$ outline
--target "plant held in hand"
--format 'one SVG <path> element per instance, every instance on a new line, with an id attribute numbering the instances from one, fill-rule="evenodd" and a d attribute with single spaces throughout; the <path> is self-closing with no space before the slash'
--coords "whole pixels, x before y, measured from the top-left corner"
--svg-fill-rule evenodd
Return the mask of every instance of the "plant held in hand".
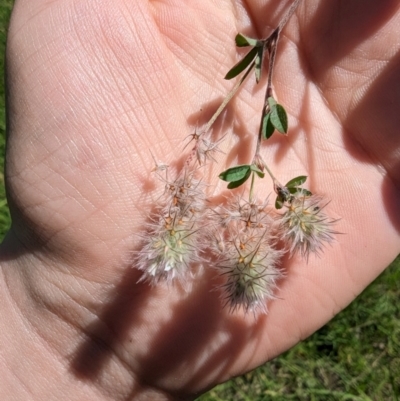
<path id="1" fill-rule="evenodd" d="M 276 133 L 287 136 L 289 130 L 288 117 L 284 107 L 274 97 L 272 87 L 277 48 L 281 32 L 301 1 L 295 0 L 287 11 L 278 25 L 266 39 L 256 39 L 240 34 L 235 37 L 237 47 L 250 47 L 248 53 L 227 72 L 225 79 L 229 80 L 241 76 L 204 128 L 189 136 L 195 142 L 181 169 L 173 179 L 168 178 L 169 168 L 164 164 L 157 164 L 155 171 L 165 171 L 165 178 L 158 175 L 165 184 L 165 192 L 155 212 L 150 215 L 146 228 L 141 235 L 141 246 L 135 257 L 135 264 L 143 273 L 143 279 L 155 284 L 165 281 L 171 283 L 177 280 L 183 282 L 192 277 L 192 265 L 203 263 L 207 254 L 213 257 L 207 262 L 214 265 L 221 277 L 222 283 L 218 288 L 225 303 L 232 311 L 242 308 L 245 312 L 266 313 L 268 300 L 273 299 L 277 283 L 285 274 L 279 263 L 287 250 L 290 256 L 297 254 L 308 260 L 310 253 L 320 254 L 325 244 L 332 242 L 336 233 L 332 227 L 336 220 L 328 218 L 324 209 L 325 205 L 322 195 L 315 195 L 301 186 L 307 181 L 307 176 L 294 177 L 284 185 L 276 178 L 261 154 L 261 146 Z M 220 146 L 224 138 L 215 141 L 211 139 L 210 128 L 253 70 L 256 83 L 260 82 L 266 58 L 268 61 L 267 83 L 258 132 L 255 136 L 256 144 L 255 152 L 248 164 L 234 165 L 219 174 L 219 178 L 227 183 L 227 189 L 234 190 L 249 183 L 248 190 L 243 190 L 243 196 L 229 195 L 223 205 L 206 199 L 205 190 L 207 186 L 200 177 L 211 164 L 216 162 L 216 154 L 221 153 Z M 259 202 L 256 193 L 256 181 L 267 177 L 271 178 L 276 197 L 274 208 L 269 206 L 267 201 Z M 286 244 L 284 249 L 279 248 L 278 243 Z"/>

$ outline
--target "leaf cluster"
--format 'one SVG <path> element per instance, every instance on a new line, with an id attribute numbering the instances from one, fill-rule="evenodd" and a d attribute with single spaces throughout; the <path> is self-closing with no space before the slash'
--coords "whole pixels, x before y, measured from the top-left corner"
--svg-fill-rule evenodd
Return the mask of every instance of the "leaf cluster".
<path id="1" fill-rule="evenodd" d="M 266 109 L 267 110 L 264 114 L 262 122 L 262 135 L 263 139 L 269 139 L 276 130 L 282 134 L 287 134 L 288 130 L 288 119 L 286 111 L 282 105 L 277 103 L 273 97 L 268 97 L 268 103 Z"/>
<path id="2" fill-rule="evenodd" d="M 235 38 L 236 46 L 241 47 L 246 47 L 251 46 L 252 48 L 244 57 L 244 58 L 234 65 L 228 72 L 225 77 L 225 79 L 229 80 L 237 76 L 247 68 L 251 69 L 255 66 L 255 73 L 257 84 L 261 78 L 261 74 L 264 55 L 264 51 L 266 46 L 266 41 L 257 39 L 251 38 L 239 33 Z"/>

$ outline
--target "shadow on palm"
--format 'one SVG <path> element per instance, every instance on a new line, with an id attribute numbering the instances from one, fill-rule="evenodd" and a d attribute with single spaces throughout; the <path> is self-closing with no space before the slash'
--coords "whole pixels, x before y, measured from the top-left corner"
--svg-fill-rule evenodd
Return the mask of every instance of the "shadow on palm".
<path id="1" fill-rule="evenodd" d="M 400 61 L 397 54 L 376 76 L 373 83 L 352 102 L 359 75 L 372 62 L 370 53 L 355 62 L 361 72 L 350 77 L 335 73 L 335 66 L 345 66 L 358 48 L 373 51 L 372 39 L 398 8 L 397 1 L 373 1 L 352 1 L 347 4 L 320 1 L 315 12 L 304 3 L 283 35 L 276 75 L 276 89 L 280 100 L 291 112 L 294 127 L 287 138 L 275 137 L 264 147 L 264 152 L 281 174 L 309 173 L 311 189 L 334 197 L 338 187 L 350 192 L 338 195 L 336 202 L 343 207 L 343 230 L 350 239 L 327 250 L 320 260 L 314 259 L 307 266 L 297 259 L 287 260 L 284 265 L 290 273 L 284 281 L 268 316 L 258 318 L 226 313 L 217 292 L 210 292 L 211 282 L 218 281 L 214 272 L 206 270 L 187 293 L 177 286 L 152 288 L 138 281 L 139 274 L 129 263 L 133 233 L 141 228 L 146 210 L 144 205 L 157 194 L 142 194 L 137 186 L 152 187 L 138 168 L 151 170 L 149 146 L 157 159 L 181 156 L 182 140 L 216 108 L 216 102 L 231 85 L 221 79 L 234 60 L 225 56 L 237 31 L 266 33 L 264 15 L 278 17 L 270 12 L 279 2 L 273 1 L 263 7 L 250 1 L 242 4 L 227 2 L 208 3 L 190 2 L 186 8 L 167 1 L 116 6 L 100 10 L 94 18 L 89 5 L 81 5 L 75 22 L 82 51 L 74 67 L 92 71 L 88 87 L 94 94 L 91 106 L 102 129 L 87 123 L 81 132 L 74 131 L 76 121 L 68 122 L 69 130 L 54 134 L 69 139 L 79 149 L 81 136 L 89 135 L 106 145 L 106 161 L 112 160 L 110 170 L 103 175 L 70 165 L 76 187 L 67 191 L 68 199 L 77 199 L 90 183 L 109 201 L 103 211 L 110 228 L 107 238 L 96 245 L 101 255 L 87 263 L 89 253 L 78 254 L 76 264 L 85 259 L 84 279 L 96 281 L 91 269 L 99 259 L 112 260 L 114 255 L 125 255 L 104 270 L 108 279 L 101 299 L 94 300 L 97 317 L 91 323 L 77 322 L 84 335 L 73 352 L 70 370 L 75 376 L 111 392 L 114 383 L 102 381 L 105 375 L 124 371 L 126 400 L 140 390 L 137 386 L 154 386 L 175 395 L 184 395 L 198 391 L 250 369 L 282 352 L 317 329 L 354 298 L 384 267 L 385 262 L 351 265 L 350 253 L 364 249 L 364 244 L 356 241 L 361 225 L 346 207 L 355 189 L 357 179 L 345 181 L 356 159 L 356 173 L 363 163 L 383 165 L 387 175 L 382 185 L 385 206 L 394 226 L 399 231 L 398 193 L 393 184 L 399 181 L 398 138 L 394 133 L 399 124 L 397 110 Z M 218 136 L 233 126 L 235 138 L 246 141 L 234 144 L 227 154 L 228 161 L 249 162 L 252 134 L 257 132 L 263 92 L 246 85 L 214 128 Z M 89 239 L 75 229 L 83 226 L 96 238 L 98 220 L 91 224 L 89 214 L 56 237 L 59 227 L 43 215 L 34 215 L 14 193 L 15 212 L 37 230 L 46 228 L 48 241 L 57 241 L 59 247 L 84 249 Z M 88 118 L 83 99 L 67 116 L 78 119 Z M 316 95 L 319 118 L 328 121 L 327 127 L 314 122 Z M 380 180 L 369 170 L 365 180 L 376 185 Z M 360 281 L 352 280 L 352 269 L 356 271 L 366 270 Z M 335 172 L 328 154 L 334 154 L 338 169 L 343 171 Z M 65 176 L 55 174 L 53 190 Z M 382 103 L 386 104 L 386 112 L 375 116 Z M 122 241 L 110 251 L 113 241 L 116 236 Z M 110 61 L 104 70 L 96 68 L 106 60 Z M 66 90 L 66 97 L 76 102 L 75 98 Z M 49 115 L 61 113 L 60 109 L 52 109 Z M 382 231 L 385 226 L 369 223 Z M 359 10 L 355 24 L 354 10 Z M 201 114 L 192 114 L 201 107 Z"/>
<path id="2" fill-rule="evenodd" d="M 287 139 L 273 138 L 268 145 L 277 148 L 274 157 L 274 164 L 279 165 L 289 157 L 291 148 L 301 142 L 301 133 L 313 126 L 310 85 L 317 87 L 329 110 L 324 111 L 337 116 L 343 123 L 342 127 L 333 127 L 334 147 L 340 142 L 339 132 L 343 136 L 345 148 L 351 156 L 365 162 L 380 164 L 387 154 L 380 153 L 371 158 L 371 147 L 375 149 L 375 132 L 386 132 L 383 142 L 389 141 L 392 150 L 400 146 L 392 134 L 399 121 L 395 108 L 388 110 L 388 114 L 375 119 L 373 111 L 383 102 L 389 89 L 396 97 L 399 92 L 392 89 L 398 75 L 399 63 L 395 58 L 380 75 L 356 104 L 343 111 L 340 105 L 344 92 L 349 92 L 349 88 L 340 86 L 342 77 L 334 75 L 332 71 L 336 65 L 346 61 L 349 55 L 376 33 L 388 20 L 397 6 L 394 1 L 379 5 L 374 2 L 362 3 L 363 12 L 354 25 L 354 14 L 351 7 L 362 7 L 354 1 L 348 10 L 339 10 L 336 5 L 321 3 L 309 21 L 302 22 L 299 35 L 294 41 L 299 48 L 302 72 L 310 80 L 302 96 L 302 104 L 298 114 L 298 121 Z M 232 368 L 237 360 L 243 357 L 243 351 L 249 343 L 258 343 L 263 337 L 261 331 L 269 330 L 268 320 L 275 319 L 274 326 L 279 320 L 275 314 L 254 321 L 226 315 L 216 292 L 209 292 L 209 282 L 213 274 L 207 272 L 190 293 L 183 295 L 181 300 L 174 305 L 172 313 L 167 319 L 157 318 L 157 332 L 146 347 L 152 352 L 140 352 L 140 344 L 133 345 L 139 367 L 135 375 L 145 383 L 150 376 L 157 385 L 179 395 L 207 387 L 207 381 L 216 382 L 224 380 L 238 370 Z M 146 286 L 136 284 L 137 275 L 129 269 L 115 290 L 115 296 L 100 314 L 100 321 L 108 322 L 113 327 L 111 336 L 104 339 L 96 325 L 86 328 L 92 335 L 78 348 L 72 368 L 77 375 L 94 381 L 109 358 L 113 357 L 116 343 L 135 342 L 130 337 L 137 326 L 148 325 L 145 312 L 156 290 L 140 290 Z M 252 107 L 243 109 L 239 94 L 239 100 L 234 100 L 224 121 L 223 131 L 231 118 L 235 134 L 248 143 L 243 154 L 243 143 L 234 146 L 228 155 L 228 160 L 248 160 L 251 134 L 248 121 L 235 115 L 233 109 L 246 116 Z M 323 179 L 319 172 L 321 168 L 321 159 L 315 156 L 314 136 L 329 135 L 317 129 L 311 132 L 306 148 L 306 153 L 293 162 L 306 165 L 311 177 L 317 177 L 317 189 Z M 182 369 L 191 371 L 191 376 L 177 391 L 170 387 L 171 374 L 175 370 L 184 374 Z M 399 228 L 399 216 L 395 215 L 394 204 L 389 201 L 386 205 L 394 224 Z M 202 106 L 202 115 L 196 115 L 200 124 L 204 115 L 210 115 L 215 102 Z M 254 360 L 260 361 L 268 356 L 267 352 L 261 359 L 247 354 L 245 370 L 254 366 Z M 327 312 L 317 323 L 312 322 L 310 332 L 332 316 Z M 388 166 L 388 176 L 395 174 L 397 165 L 394 154 L 394 162 Z M 329 91 L 330 79 L 338 86 L 338 90 Z M 384 184 L 383 192 L 393 192 L 389 183 Z M 192 116 L 188 121 L 191 130 L 197 123 Z M 264 31 L 262 22 L 253 21 L 260 31 Z M 257 16 L 259 11 L 253 7 L 249 13 Z M 307 11 L 303 8 L 298 14 L 299 20 Z M 257 117 L 249 125 L 256 128 Z M 140 299 L 136 300 L 136 291 L 141 292 Z M 396 72 L 388 78 L 387 70 Z M 398 99 L 394 97 L 391 102 L 398 104 Z M 268 7 L 263 9 L 262 15 L 266 15 Z M 288 36 L 295 35 L 293 27 Z M 298 326 L 288 330 L 299 330 Z M 360 149 L 354 143 L 362 144 Z M 88 359 L 95 363 L 87 364 Z M 189 49 L 197 47 L 190 44 Z M 305 336 L 301 333 L 297 339 Z M 360 62 L 369 63 L 368 59 Z M 204 355 L 210 353 L 203 361 Z M 353 84 L 350 80 L 350 91 Z"/>

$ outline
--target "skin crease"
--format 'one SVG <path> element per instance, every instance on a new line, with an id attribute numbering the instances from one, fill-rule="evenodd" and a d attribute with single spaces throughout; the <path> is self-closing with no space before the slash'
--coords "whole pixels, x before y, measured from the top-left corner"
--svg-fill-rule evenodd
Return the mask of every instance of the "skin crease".
<path id="1" fill-rule="evenodd" d="M 400 252 L 400 138 L 398 134 L 400 95 L 400 6 L 396 0 L 303 1 L 282 33 L 274 77 L 275 96 L 288 110 L 290 129 L 288 137 L 275 135 L 261 152 L 282 183 L 298 175 L 308 174 L 307 187 L 330 202 L 325 211 L 340 220 L 334 228 L 344 234 L 319 257 L 311 256 L 308 263 L 297 257 L 283 261 L 287 276 L 280 284 L 277 299 L 269 304 L 269 314 L 256 319 L 223 309 L 218 293 L 209 290 L 219 279 L 207 268 L 187 292 L 177 286 L 150 287 L 137 282 L 139 275 L 130 263 L 136 235 L 140 231 L 151 201 L 157 199 L 157 184 L 150 172 L 153 164 L 149 148 L 157 159 L 168 163 L 182 155 L 182 140 L 208 119 L 233 84 L 222 78 L 239 57 L 232 41 L 238 30 L 250 36 L 266 37 L 290 3 L 281 1 L 111 0 L 17 0 L 12 16 L 7 47 L 8 129 L 6 180 L 13 225 L 1 248 L 0 315 L 0 391 L 3 400 L 91 400 L 192 399 L 216 384 L 248 371 L 283 352 L 318 329 L 351 302 Z M 223 143 L 226 154 L 210 177 L 232 164 L 251 161 L 267 77 L 256 88 L 250 79 L 215 126 L 216 133 L 235 132 Z M 267 179 L 258 193 L 261 198 L 273 190 Z M 224 190 L 218 183 L 214 193 Z"/>

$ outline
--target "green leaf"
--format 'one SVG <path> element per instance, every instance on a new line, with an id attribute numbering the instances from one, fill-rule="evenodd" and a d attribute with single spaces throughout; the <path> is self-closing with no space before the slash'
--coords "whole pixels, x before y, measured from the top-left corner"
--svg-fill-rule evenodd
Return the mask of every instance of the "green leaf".
<path id="1" fill-rule="evenodd" d="M 285 186 L 289 188 L 292 187 L 297 187 L 303 184 L 307 180 L 307 176 L 299 176 L 292 179 L 288 182 L 287 182 Z"/>
<path id="2" fill-rule="evenodd" d="M 297 192 L 295 193 L 300 194 L 306 196 L 311 196 L 312 194 L 312 192 L 306 189 L 302 188 L 297 188 Z"/>
<path id="3" fill-rule="evenodd" d="M 268 99 L 268 103 L 270 107 L 271 110 L 277 103 L 273 97 L 269 97 Z"/>
<path id="4" fill-rule="evenodd" d="M 265 174 L 266 173 L 264 173 L 254 164 L 253 163 L 250 167 L 251 171 L 254 171 L 260 178 L 264 178 Z"/>
<path id="5" fill-rule="evenodd" d="M 290 187 L 286 189 L 288 190 L 290 194 L 296 194 L 299 190 L 299 188 L 295 187 Z"/>
<path id="6" fill-rule="evenodd" d="M 249 165 L 239 165 L 230 168 L 221 173 L 220 172 L 219 178 L 225 181 L 230 182 L 234 182 L 239 181 L 245 177 L 247 174 L 247 179 L 251 172 L 251 166 Z"/>
<path id="7" fill-rule="evenodd" d="M 241 73 L 244 69 L 249 66 L 256 56 L 258 52 L 258 48 L 255 47 L 249 51 L 246 56 L 231 68 L 228 72 L 224 78 L 225 79 L 229 80 L 235 77 Z"/>
<path id="8" fill-rule="evenodd" d="M 289 187 L 291 188 L 287 188 L 289 192 L 293 195 L 296 194 L 307 196 L 311 196 L 313 194 L 308 190 L 303 188 L 293 187 Z"/>
<path id="9" fill-rule="evenodd" d="M 249 46 L 260 47 L 262 44 L 262 42 L 256 39 L 248 37 L 247 36 L 240 33 L 238 33 L 235 38 L 236 46 L 241 47 L 245 47 Z"/>
<path id="10" fill-rule="evenodd" d="M 261 78 L 263 64 L 264 52 L 264 47 L 260 47 L 258 50 L 257 57 L 256 55 L 255 62 L 255 72 L 256 80 L 257 84 L 260 80 Z"/>
<path id="11" fill-rule="evenodd" d="M 287 133 L 288 129 L 288 120 L 286 112 L 282 105 L 278 104 L 277 104 L 272 107 L 271 108 L 271 115 L 270 120 L 273 125 L 280 133 L 285 134 Z"/>
<path id="12" fill-rule="evenodd" d="M 245 183 L 247 181 L 251 174 L 251 170 L 249 169 L 246 174 L 242 179 L 235 181 L 229 183 L 227 187 L 229 189 L 233 189 L 238 187 Z"/>
<path id="13" fill-rule="evenodd" d="M 275 204 L 275 208 L 277 209 L 281 209 L 283 207 L 284 201 L 282 198 L 283 197 L 277 196 Z"/>
<path id="14" fill-rule="evenodd" d="M 268 113 L 264 115 L 263 120 L 262 131 L 262 135 L 264 139 L 268 139 L 271 137 L 275 130 L 275 128 L 272 124 L 270 120 L 270 113 Z"/>

